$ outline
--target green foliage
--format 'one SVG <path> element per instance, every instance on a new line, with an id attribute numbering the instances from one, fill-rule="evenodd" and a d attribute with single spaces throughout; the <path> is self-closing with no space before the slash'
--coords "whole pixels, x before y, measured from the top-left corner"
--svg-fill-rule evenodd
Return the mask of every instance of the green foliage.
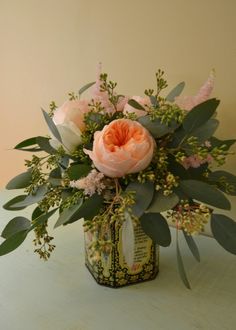
<path id="1" fill-rule="evenodd" d="M 24 201 L 27 196 L 28 195 L 21 195 L 17 196 L 13 198 L 9 201 L 3 205 L 3 208 L 6 210 L 12 211 L 16 211 L 24 209 L 27 206 L 16 206 L 15 204 L 19 203 L 20 202 Z"/>
<path id="2" fill-rule="evenodd" d="M 28 139 L 27 139 L 21 142 L 14 147 L 14 149 L 25 151 L 34 152 L 42 151 L 40 150 L 42 149 L 37 146 L 37 137 L 33 137 Z"/>
<path id="3" fill-rule="evenodd" d="M 6 226 L 2 232 L 1 236 L 6 239 L 20 231 L 28 230 L 29 229 L 31 224 L 29 220 L 28 219 L 24 217 L 19 216 L 14 218 L 6 225 Z"/>
<path id="4" fill-rule="evenodd" d="M 134 198 L 135 203 L 131 206 L 132 214 L 137 217 L 139 217 L 143 214 L 150 204 L 152 200 L 154 191 L 154 186 L 153 182 L 148 181 L 144 183 L 134 182 L 130 183 L 126 189 L 127 192 L 133 192 L 135 193 Z"/>
<path id="5" fill-rule="evenodd" d="M 80 89 L 78 92 L 79 96 L 81 96 L 84 92 L 95 84 L 95 82 L 90 82 L 92 83 L 89 83 L 85 85 L 81 88 Z"/>
<path id="6" fill-rule="evenodd" d="M 47 191 L 47 186 L 45 185 L 38 187 L 38 189 L 32 193 L 27 196 L 26 197 L 25 199 L 16 203 L 15 203 L 13 207 L 22 208 L 22 207 L 26 207 L 33 204 L 40 202 L 44 197 Z"/>
<path id="7" fill-rule="evenodd" d="M 146 111 L 146 109 L 139 103 L 135 100 L 134 99 L 130 99 L 128 102 L 128 104 L 134 108 L 139 110 L 143 110 Z"/>
<path id="8" fill-rule="evenodd" d="M 169 125 L 169 126 L 161 122 L 161 119 L 157 118 L 152 120 L 150 116 L 148 114 L 147 116 L 141 117 L 137 120 L 153 135 L 154 138 L 159 138 L 174 131 L 178 126 L 178 125 L 176 122 L 172 121 Z"/>
<path id="9" fill-rule="evenodd" d="M 170 102 L 174 102 L 175 98 L 175 97 L 179 96 L 182 92 L 185 86 L 185 82 L 181 82 L 175 87 L 174 87 L 166 97 L 166 101 Z"/>
<path id="10" fill-rule="evenodd" d="M 208 177 L 208 179 L 211 183 L 215 183 L 219 189 L 226 193 L 227 194 L 234 196 L 236 196 L 236 176 L 232 174 L 225 171 L 220 170 L 220 171 L 211 172 Z"/>
<path id="11" fill-rule="evenodd" d="M 186 233 L 184 229 L 183 232 L 183 233 L 188 246 L 192 254 L 197 261 L 200 262 L 200 256 L 198 248 L 192 236 L 191 235 Z"/>
<path id="12" fill-rule="evenodd" d="M 211 229 L 214 237 L 217 241 L 224 249 L 233 254 L 236 254 L 236 222 L 234 221 L 230 218 L 224 215 L 218 214 L 212 214 L 211 223 Z"/>
<path id="13" fill-rule="evenodd" d="M 188 113 L 185 117 L 183 121 L 183 127 L 186 132 L 189 136 L 193 132 L 198 128 L 204 124 L 212 117 L 216 110 L 219 104 L 219 101 L 215 99 L 210 99 L 196 106 L 190 111 Z"/>
<path id="14" fill-rule="evenodd" d="M 155 191 L 153 199 L 149 207 L 148 206 L 147 212 L 157 213 L 166 211 L 171 209 L 176 206 L 179 200 L 179 197 L 174 193 L 171 194 L 165 197 L 161 191 Z"/>
<path id="15" fill-rule="evenodd" d="M 59 208 L 56 208 L 46 213 L 38 213 L 38 217 L 35 213 L 34 217 L 34 219 L 32 215 L 33 220 L 32 218 L 32 226 L 28 229 L 30 230 L 35 229 L 35 228 L 40 226 L 45 225 L 48 220 L 58 209 Z"/>
<path id="16" fill-rule="evenodd" d="M 49 138 L 38 136 L 36 139 L 37 144 L 39 145 L 40 149 L 48 153 L 49 154 L 55 154 L 56 152 L 56 150 L 51 146 L 49 142 L 50 140 Z"/>
<path id="17" fill-rule="evenodd" d="M 55 228 L 60 226 L 61 225 L 68 223 L 70 220 L 80 208 L 83 202 L 83 200 L 81 199 L 79 200 L 78 200 L 77 204 L 73 205 L 69 208 L 65 208 L 60 215 L 54 227 Z"/>
<path id="18" fill-rule="evenodd" d="M 184 266 L 184 265 L 181 254 L 178 241 L 178 237 L 177 236 L 176 243 L 177 260 L 177 262 L 179 274 L 185 286 L 189 289 L 191 289 L 190 283 L 189 283 Z"/>
<path id="19" fill-rule="evenodd" d="M 229 200 L 225 197 L 225 195 L 213 186 L 201 181 L 195 180 L 183 180 L 181 181 L 180 182 L 180 187 L 186 195 L 190 198 L 195 199 L 204 203 L 214 206 L 218 208 L 229 210 L 231 208 Z"/>
<path id="20" fill-rule="evenodd" d="M 17 248 L 22 244 L 26 237 L 28 232 L 27 230 L 25 230 L 17 232 L 5 240 L 0 246 L 0 256 L 2 256 L 11 252 Z"/>
<path id="21" fill-rule="evenodd" d="M 7 185 L 6 184 L 6 189 L 10 190 L 13 189 L 21 189 L 26 187 L 30 185 L 32 178 L 31 170 L 26 172 L 22 173 L 18 175 L 9 181 Z"/>
<path id="22" fill-rule="evenodd" d="M 68 168 L 67 173 L 71 181 L 72 180 L 77 180 L 88 175 L 91 170 L 91 166 L 86 164 L 73 164 Z"/>
<path id="23" fill-rule="evenodd" d="M 157 244 L 161 246 L 166 247 L 170 245 L 171 241 L 171 237 L 170 230 L 165 218 L 159 213 L 145 213 L 140 217 L 140 221 L 142 228 L 147 235 Z"/>
<path id="24" fill-rule="evenodd" d="M 47 124 L 49 129 L 53 135 L 58 141 L 62 143 L 62 140 L 59 132 L 56 126 L 51 118 L 48 114 L 49 113 L 45 112 L 42 108 L 42 112 L 45 120 Z"/>

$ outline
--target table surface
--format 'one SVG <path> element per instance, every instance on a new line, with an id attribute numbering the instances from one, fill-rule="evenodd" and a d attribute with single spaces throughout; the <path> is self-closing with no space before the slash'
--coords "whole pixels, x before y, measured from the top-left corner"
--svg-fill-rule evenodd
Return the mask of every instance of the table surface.
<path id="1" fill-rule="evenodd" d="M 15 251 L 0 258 L 0 329 L 5 330 L 114 330 L 122 329 L 126 330 L 190 330 L 194 329 L 215 330 L 235 330 L 236 318 L 236 260 L 234 255 L 228 253 L 220 247 L 214 239 L 202 236 L 195 237 L 201 254 L 201 263 L 196 263 L 182 238 L 180 244 L 186 270 L 193 290 L 186 289 L 179 278 L 177 270 L 174 238 L 170 247 L 161 249 L 160 272 L 155 280 L 131 286 L 115 289 L 99 286 L 94 280 L 84 265 L 84 252 L 82 222 L 79 221 L 69 226 L 55 229 L 53 233 L 55 237 L 56 250 L 48 262 L 40 261 L 37 256 L 33 253 L 32 236 L 27 238 L 25 242 Z M 2 209 L 1 205 L 12 197 L 15 192 L 1 191 L 0 196 L 0 231 L 10 219 L 18 215 L 30 216 L 32 208 L 16 212 L 8 212 Z"/>

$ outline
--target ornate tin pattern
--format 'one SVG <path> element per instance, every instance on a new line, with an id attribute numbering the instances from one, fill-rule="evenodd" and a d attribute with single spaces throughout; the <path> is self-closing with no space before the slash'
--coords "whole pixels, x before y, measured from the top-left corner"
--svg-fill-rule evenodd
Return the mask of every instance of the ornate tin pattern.
<path id="1" fill-rule="evenodd" d="M 103 253 L 99 261 L 95 262 L 89 255 L 89 245 L 97 239 L 96 234 L 92 234 L 89 232 L 85 232 L 85 264 L 97 282 L 99 284 L 115 288 L 154 279 L 158 273 L 159 267 L 159 247 L 154 245 L 152 240 L 144 233 L 140 225 L 135 226 L 135 240 L 134 261 L 131 267 L 128 266 L 123 255 L 122 250 L 121 228 L 114 225 L 107 232 L 108 239 L 111 239 L 113 246 L 110 253 Z"/>

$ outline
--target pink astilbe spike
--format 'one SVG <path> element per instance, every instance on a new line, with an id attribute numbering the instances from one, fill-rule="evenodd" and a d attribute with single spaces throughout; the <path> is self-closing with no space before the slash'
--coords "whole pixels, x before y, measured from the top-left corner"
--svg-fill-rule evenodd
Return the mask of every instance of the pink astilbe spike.
<path id="1" fill-rule="evenodd" d="M 212 92 L 214 85 L 214 81 L 215 75 L 214 70 L 212 70 L 206 82 L 204 83 L 195 96 L 179 96 L 175 98 L 175 103 L 181 108 L 188 111 L 192 109 L 192 108 L 205 101 L 208 100 Z"/>

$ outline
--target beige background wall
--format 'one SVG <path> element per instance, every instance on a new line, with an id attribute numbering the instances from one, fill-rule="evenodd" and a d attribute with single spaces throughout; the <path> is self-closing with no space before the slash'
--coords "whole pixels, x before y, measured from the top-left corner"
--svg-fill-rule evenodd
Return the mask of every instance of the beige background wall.
<path id="1" fill-rule="evenodd" d="M 129 94 L 141 94 L 145 88 L 153 86 L 155 69 L 160 68 L 165 69 L 170 87 L 184 79 L 187 84 L 186 93 L 192 94 L 207 77 L 211 68 L 215 68 L 217 77 L 214 95 L 221 99 L 219 115 L 222 123 L 217 136 L 229 138 L 235 137 L 236 101 L 235 89 L 236 83 L 236 45 L 235 41 L 236 25 L 236 1 L 232 0 L 130 0 L 93 0 L 0 0 L 0 141 L 1 163 L 0 186 L 4 186 L 11 177 L 24 170 L 23 161 L 28 155 L 20 152 L 9 150 L 18 142 L 28 137 L 48 133 L 40 111 L 41 106 L 46 108 L 52 99 L 59 104 L 63 102 L 68 91 L 76 90 L 82 85 L 93 80 L 97 62 L 102 60 L 104 71 L 109 72 L 112 79 L 118 81 L 120 93 Z M 232 156 L 228 168 L 234 171 L 235 160 Z"/>

